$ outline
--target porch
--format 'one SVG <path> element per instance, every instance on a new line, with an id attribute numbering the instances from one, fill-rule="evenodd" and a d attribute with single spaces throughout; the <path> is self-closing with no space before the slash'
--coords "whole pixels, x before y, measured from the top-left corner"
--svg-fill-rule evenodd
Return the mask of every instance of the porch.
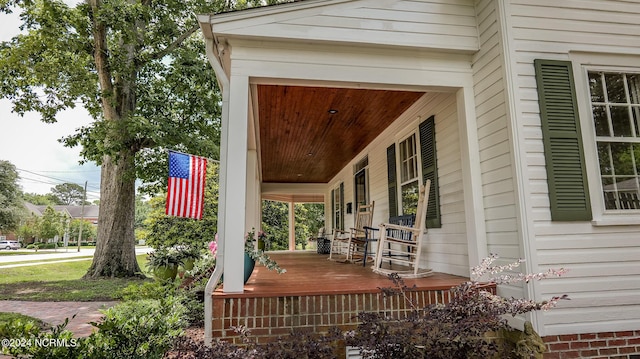
<path id="1" fill-rule="evenodd" d="M 262 342 L 289 333 L 295 329 L 303 329 L 315 332 L 326 332 L 334 325 L 346 330 L 357 326 L 357 314 L 363 311 L 386 312 L 395 316 L 401 315 L 411 309 L 404 300 L 394 297 L 384 297 L 380 288 L 392 287 L 393 283 L 386 277 L 373 273 L 369 266 L 327 261 L 328 256 L 309 251 L 270 252 L 269 255 L 288 271 L 281 275 L 257 264 L 242 293 L 228 293 L 219 288 L 213 293 L 213 309 L 212 332 L 213 338 L 240 343 L 240 339 L 231 326 L 244 326 L 251 331 L 251 336 Z M 416 286 L 416 290 L 410 293 L 410 297 L 420 307 L 449 301 L 449 289 L 467 280 L 463 277 L 440 273 L 435 273 L 428 277 L 416 279 L 405 279 L 405 284 L 409 287 Z"/>

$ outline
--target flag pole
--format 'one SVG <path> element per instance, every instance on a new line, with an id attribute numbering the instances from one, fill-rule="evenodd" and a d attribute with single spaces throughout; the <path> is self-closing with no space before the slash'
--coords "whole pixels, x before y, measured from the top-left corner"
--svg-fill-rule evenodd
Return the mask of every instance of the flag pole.
<path id="1" fill-rule="evenodd" d="M 185 155 L 194 156 L 198 156 L 196 155 L 195 155 L 172 149 L 168 148 L 165 148 L 167 152 L 172 152 L 181 154 Z M 207 157 L 201 156 L 198 157 L 204 157 L 207 161 L 211 161 L 219 164 L 220 162 L 221 161 L 217 160 Z"/>

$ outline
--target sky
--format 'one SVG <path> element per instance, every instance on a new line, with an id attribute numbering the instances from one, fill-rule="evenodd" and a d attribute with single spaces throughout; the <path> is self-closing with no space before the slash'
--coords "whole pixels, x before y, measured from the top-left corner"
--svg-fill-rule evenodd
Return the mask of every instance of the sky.
<path id="1" fill-rule="evenodd" d="M 58 184 L 67 182 L 74 183 L 84 186 L 87 181 L 87 200 L 91 202 L 99 198 L 100 174 L 100 168 L 93 163 L 79 165 L 80 158 L 80 147 L 68 148 L 57 140 L 74 133 L 76 129 L 90 124 L 92 119 L 82 107 L 58 113 L 58 122 L 54 124 L 48 124 L 41 122 L 37 113 L 28 113 L 23 117 L 12 112 L 12 104 L 8 100 L 0 99 L 0 160 L 6 160 L 15 165 L 21 178 L 19 182 L 23 192 L 45 194 L 51 192 L 51 188 Z M 8 41 L 19 32 L 19 21 L 15 14 L 7 15 L 0 12 L 0 41 Z"/>

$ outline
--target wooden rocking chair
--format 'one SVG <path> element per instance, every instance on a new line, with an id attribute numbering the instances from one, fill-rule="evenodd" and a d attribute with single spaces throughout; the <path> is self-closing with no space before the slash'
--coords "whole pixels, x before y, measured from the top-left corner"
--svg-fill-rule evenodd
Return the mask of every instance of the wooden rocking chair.
<path id="1" fill-rule="evenodd" d="M 337 229 L 334 230 L 334 234 L 331 245 L 329 260 L 337 260 L 347 262 L 353 261 L 353 256 L 357 249 L 358 244 L 366 241 L 367 231 L 366 233 L 365 227 L 370 227 L 372 223 L 375 203 L 374 201 L 367 205 L 362 204 L 358 205 L 355 217 L 355 225 L 348 232 Z M 345 256 L 342 258 L 336 257 L 338 256 Z"/>
<path id="2" fill-rule="evenodd" d="M 428 179 L 424 185 L 420 185 L 418 201 L 415 221 L 412 226 L 384 223 L 380 224 L 380 236 L 373 271 L 377 273 L 387 275 L 393 273 L 397 273 L 400 277 L 407 278 L 417 278 L 427 276 L 432 274 L 432 269 L 420 268 L 420 262 L 423 243 L 426 237 L 426 210 L 428 202 L 429 190 L 431 183 Z M 398 268 L 393 268 L 394 265 L 398 265 Z M 384 262 L 389 263 L 387 267 Z"/>

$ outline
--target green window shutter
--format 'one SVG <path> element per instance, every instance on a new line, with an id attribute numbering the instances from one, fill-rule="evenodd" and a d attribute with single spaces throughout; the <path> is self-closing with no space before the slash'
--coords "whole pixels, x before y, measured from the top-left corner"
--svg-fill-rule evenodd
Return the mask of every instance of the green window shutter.
<path id="1" fill-rule="evenodd" d="M 592 219 L 591 207 L 589 198 L 587 177 L 584 165 L 584 155 L 571 62 L 566 61 L 544 60 L 537 59 L 534 63 L 535 67 L 544 147 L 552 221 L 587 221 Z"/>
<path id="2" fill-rule="evenodd" d="M 422 183 L 424 184 L 428 178 L 431 180 L 431 186 L 429 192 L 429 201 L 427 207 L 426 224 L 428 228 L 441 228 L 441 217 L 439 201 L 439 190 L 437 170 L 436 142 L 435 135 L 435 120 L 433 115 L 419 125 L 420 149 L 422 164 Z"/>
<path id="3" fill-rule="evenodd" d="M 340 229 L 345 229 L 344 222 L 344 183 L 340 183 L 339 191 L 341 192 L 339 193 L 340 199 Z"/>
<path id="4" fill-rule="evenodd" d="M 389 216 L 394 217 L 398 215 L 397 191 L 396 168 L 396 151 L 395 144 L 393 144 L 387 148 L 387 158 L 388 180 L 388 186 L 389 208 Z"/>

